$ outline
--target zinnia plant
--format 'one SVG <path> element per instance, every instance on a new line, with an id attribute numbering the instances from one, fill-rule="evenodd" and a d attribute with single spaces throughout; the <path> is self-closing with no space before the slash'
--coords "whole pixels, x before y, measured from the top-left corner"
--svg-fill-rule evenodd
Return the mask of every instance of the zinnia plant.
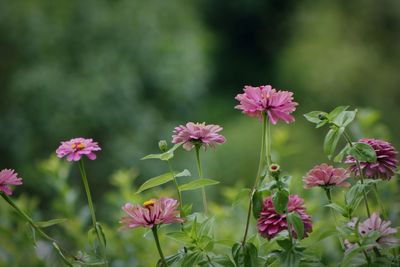
<path id="1" fill-rule="evenodd" d="M 295 120 L 293 113 L 298 105 L 294 100 L 292 92 L 273 89 L 271 85 L 247 86 L 234 98 L 239 101 L 235 108 L 241 110 L 245 115 L 258 118 L 262 123 L 260 127 L 260 145 L 254 149 L 259 151 L 259 160 L 252 187 L 242 189 L 235 200 L 235 206 L 232 210 L 220 209 L 213 205 L 208 209 L 205 187 L 220 184 L 217 180 L 204 178 L 200 152 L 209 151 L 226 142 L 226 138 L 221 134 L 223 127 L 213 124 L 188 122 L 173 129 L 171 147 L 165 139 L 158 142 L 160 153 L 146 155 L 142 160 L 153 159 L 163 163 L 164 168 L 168 167 L 167 172 L 145 180 L 135 193 L 130 190 L 131 180 L 122 186 L 127 190 L 123 195 L 125 205 L 122 206 L 123 215 L 119 222 L 123 230 L 145 228 L 146 233 L 151 231 L 159 254 L 157 266 L 257 267 L 262 266 L 326 266 L 320 255 L 312 253 L 323 238 L 338 238 L 342 249 L 340 266 L 400 266 L 400 259 L 397 255 L 399 241 L 396 228 L 391 226 L 395 213 L 387 214 L 379 195 L 377 184 L 383 180 L 388 184 L 397 171 L 397 151 L 390 143 L 378 139 L 366 138 L 353 141 L 348 127 L 356 120 L 357 110 L 351 110 L 346 106 L 339 106 L 330 112 L 314 111 L 305 114 L 305 118 L 319 128 L 327 125 L 328 129 L 322 146 L 329 162 L 316 165 L 303 176 L 290 176 L 282 165 L 277 164 L 279 157 L 272 157 L 274 145 L 272 128 L 280 121 L 291 123 Z M 101 225 L 97 220 L 88 180 L 84 164 L 84 160 L 95 160 L 101 148 L 94 140 L 81 137 L 62 142 L 56 151 L 57 156 L 78 164 L 88 203 L 92 224 L 89 234 L 94 250 L 90 257 L 80 251 L 76 256 L 67 251 L 58 240 L 47 234 L 43 228 L 65 222 L 65 218 L 42 222 L 34 220 L 17 205 L 12 198 L 14 186 L 22 186 L 22 179 L 13 169 L 0 170 L 0 195 L 16 212 L 43 240 L 51 243 L 63 262 L 68 266 L 121 265 L 121 260 L 106 257 L 106 239 Z M 190 179 L 190 168 L 175 172 L 172 164 L 175 156 L 195 150 L 198 179 Z M 317 187 L 325 191 L 329 203 L 320 202 L 319 197 L 306 202 L 298 191 L 302 182 L 307 190 Z M 221 240 L 226 224 L 214 226 L 218 217 L 231 215 L 236 232 L 234 240 Z M 329 208 L 333 214 L 333 225 L 320 225 L 321 218 L 312 214 L 312 210 Z M 203 210 L 198 212 L 194 196 L 189 191 L 202 190 Z M 177 243 L 167 248 L 179 248 L 175 253 L 165 256 L 161 243 L 166 244 L 167 240 Z M 168 187 L 172 185 L 174 191 L 152 191 L 157 187 Z M 240 206 L 242 198 L 246 198 L 246 206 Z M 232 195 L 218 188 L 216 194 L 226 193 Z M 143 265 L 140 258 L 137 258 L 138 267 Z M 375 199 L 371 199 L 370 191 L 375 192 Z M 151 198 L 142 204 L 132 204 Z M 160 242 L 159 236 L 169 238 Z M 235 182 L 241 177 L 231 177 Z M 365 208 L 358 207 L 364 201 Z M 377 202 L 381 212 L 376 211 Z M 130 252 L 137 249 L 129 247 Z"/>

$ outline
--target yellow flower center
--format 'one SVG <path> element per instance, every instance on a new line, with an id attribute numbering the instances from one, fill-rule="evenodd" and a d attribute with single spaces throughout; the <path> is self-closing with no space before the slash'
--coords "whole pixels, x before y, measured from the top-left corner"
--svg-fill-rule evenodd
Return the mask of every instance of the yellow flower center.
<path id="1" fill-rule="evenodd" d="M 157 202 L 154 200 L 147 200 L 149 201 L 145 201 L 143 204 L 143 206 L 147 208 L 153 206 L 155 206 L 153 205 Z"/>
<path id="2" fill-rule="evenodd" d="M 71 148 L 74 149 L 81 150 L 85 148 L 85 145 L 83 143 L 79 143 L 77 144 L 75 143 L 71 145 Z"/>

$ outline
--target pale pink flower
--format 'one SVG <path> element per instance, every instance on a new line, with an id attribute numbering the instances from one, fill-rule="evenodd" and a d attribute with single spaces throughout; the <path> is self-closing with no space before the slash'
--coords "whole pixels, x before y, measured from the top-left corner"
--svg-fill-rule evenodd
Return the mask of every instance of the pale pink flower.
<path id="1" fill-rule="evenodd" d="M 265 112 L 268 116 L 272 124 L 276 124 L 278 120 L 282 120 L 287 123 L 291 123 L 295 120 L 291 113 L 294 112 L 298 103 L 293 101 L 293 93 L 288 91 L 283 91 L 272 89 L 272 85 L 266 85 L 264 86 L 255 87 L 251 86 L 244 86 L 244 94 L 239 94 L 234 98 L 241 103 L 234 108 L 239 109 L 244 113 L 251 117 L 255 117 L 262 118 L 262 114 Z"/>
<path id="2" fill-rule="evenodd" d="M 399 244 L 399 239 L 395 237 L 396 232 L 397 234 L 397 229 L 390 227 L 391 223 L 390 221 L 385 221 L 380 218 L 379 214 L 373 213 L 370 218 L 367 219 L 363 222 L 358 224 L 358 231 L 361 236 L 365 236 L 374 231 L 379 233 L 379 235 L 376 240 L 376 241 L 382 248 L 386 249 L 391 248 Z M 352 243 L 345 239 L 346 250 L 348 251 L 358 246 L 357 244 Z M 358 220 L 357 218 L 353 218 L 348 224 L 348 226 L 354 229 Z M 369 250 L 377 246 L 371 245 L 369 248 Z"/>
<path id="3" fill-rule="evenodd" d="M 214 148 L 218 144 L 222 144 L 226 141 L 225 137 L 218 133 L 223 129 L 223 128 L 218 125 L 211 124 L 207 125 L 203 122 L 204 123 L 197 123 L 189 122 L 185 125 L 181 125 L 175 128 L 173 132 L 172 141 L 173 144 L 183 143 L 183 148 L 189 152 L 195 145 L 201 145 L 205 148 L 209 146 Z"/>
<path id="4" fill-rule="evenodd" d="M 265 198 L 263 208 L 258 219 L 257 226 L 258 230 L 261 235 L 269 240 L 275 236 L 282 231 L 288 229 L 287 225 L 286 214 L 279 214 L 275 211 L 272 200 L 272 196 Z M 304 237 L 308 236 L 308 233 L 312 232 L 312 225 L 311 218 L 306 212 L 304 205 L 304 200 L 296 195 L 290 195 L 288 203 L 288 213 L 295 211 L 301 218 L 304 224 Z M 291 229 L 293 236 L 297 237 L 293 228 Z"/>
<path id="5" fill-rule="evenodd" d="M 369 144 L 375 151 L 377 158 L 376 162 L 360 162 L 362 172 L 366 177 L 374 179 L 379 178 L 385 180 L 389 180 L 393 176 L 397 169 L 398 162 L 396 156 L 398 152 L 395 149 L 391 144 L 385 141 L 376 139 L 362 138 L 358 142 Z M 351 163 L 350 169 L 354 174 L 358 176 L 360 175 L 357 167 L 355 158 L 349 154 L 346 159 L 345 163 Z"/>
<path id="6" fill-rule="evenodd" d="M 75 138 L 68 141 L 63 141 L 59 147 L 56 151 L 58 158 L 62 158 L 66 156 L 68 161 L 79 161 L 84 154 L 91 160 L 96 160 L 96 155 L 94 152 L 101 150 L 97 142 L 93 142 L 93 139 Z"/>
<path id="7" fill-rule="evenodd" d="M 152 228 L 156 225 L 165 224 L 170 224 L 178 222 L 183 222 L 184 219 L 178 217 L 179 211 L 177 210 L 178 204 L 177 200 L 170 198 L 160 198 L 159 200 L 153 199 L 147 201 L 142 205 L 127 203 L 122 208 L 127 215 L 123 217 L 120 222 L 125 229 L 132 228 L 141 227 Z"/>
<path id="8" fill-rule="evenodd" d="M 0 171 L 0 192 L 4 192 L 4 194 L 8 195 L 12 195 L 12 191 L 10 187 L 12 185 L 21 185 L 22 183 L 22 178 L 19 178 L 17 173 L 14 170 L 10 169 L 4 169 Z"/>
<path id="9" fill-rule="evenodd" d="M 350 176 L 347 170 L 342 168 L 335 168 L 331 166 L 324 163 L 316 166 L 309 171 L 305 177 L 303 177 L 303 181 L 306 189 L 319 186 L 323 187 L 330 186 L 336 186 L 349 187 L 351 184 L 346 181 Z"/>

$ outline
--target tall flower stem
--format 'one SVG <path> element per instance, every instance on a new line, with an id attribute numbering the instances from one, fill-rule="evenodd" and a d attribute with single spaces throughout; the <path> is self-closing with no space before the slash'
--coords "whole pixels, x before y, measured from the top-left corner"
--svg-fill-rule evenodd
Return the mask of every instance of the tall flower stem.
<path id="1" fill-rule="evenodd" d="M 169 170 L 173 178 L 173 181 L 175 185 L 177 192 L 177 194 L 180 206 L 180 214 L 182 218 L 183 216 L 183 202 L 181 193 L 179 189 L 179 185 L 178 183 L 171 164 L 170 160 L 167 160 L 167 165 L 168 163 Z"/>
<path id="2" fill-rule="evenodd" d="M 364 174 L 363 174 L 360 162 L 357 158 L 355 158 L 356 164 L 360 177 L 361 184 L 364 184 Z M 368 217 L 370 217 L 370 211 L 368 203 L 367 194 L 365 190 L 365 188 L 363 188 L 363 196 L 367 213 Z M 343 133 L 343 134 L 346 140 L 350 147 L 353 147 L 353 144 L 349 136 L 345 130 Z"/>
<path id="3" fill-rule="evenodd" d="M 157 225 L 155 225 L 154 227 L 153 225 L 152 232 L 154 237 L 158 252 L 160 256 L 160 257 L 163 267 L 167 267 L 168 266 L 163 254 L 159 240 L 158 235 L 157 229 Z"/>
<path id="4" fill-rule="evenodd" d="M 85 169 L 83 160 L 78 161 L 78 162 L 81 175 L 85 190 L 88 202 L 90 212 L 92 220 L 93 228 L 96 234 L 99 243 L 102 249 L 102 253 L 104 254 L 104 259 L 106 263 L 106 266 L 108 266 L 108 262 L 106 258 L 105 250 L 105 246 L 101 238 L 101 234 L 98 229 L 96 217 L 93 203 L 92 199 L 89 185 Z"/>
<path id="5" fill-rule="evenodd" d="M 328 201 L 329 205 L 330 204 L 334 203 L 332 202 L 331 193 L 331 189 L 327 188 L 324 188 L 324 190 L 326 194 Z M 332 209 L 330 209 L 334 220 L 335 228 L 337 227 L 337 219 L 335 213 L 336 212 Z M 343 251 L 345 248 L 343 240 L 341 236 L 338 237 L 340 245 Z"/>
<path id="6" fill-rule="evenodd" d="M 388 219 L 388 215 L 384 206 L 380 198 L 377 185 L 375 184 L 373 184 L 373 189 L 375 196 L 377 202 L 380 207 L 382 214 L 382 215 L 384 219 Z"/>
<path id="7" fill-rule="evenodd" d="M 197 167 L 198 171 L 199 179 L 202 179 L 203 177 L 202 167 L 200 157 L 200 151 L 201 145 L 196 145 L 195 147 L 196 155 L 196 159 Z M 205 188 L 206 187 L 202 186 L 202 196 L 204 211 L 207 216 L 208 213 L 207 198 Z"/>
<path id="8" fill-rule="evenodd" d="M 252 200 L 255 193 L 257 189 L 261 175 L 262 175 L 263 167 L 264 167 L 267 150 L 266 147 L 269 145 L 266 145 L 267 139 L 268 132 L 267 129 L 267 116 L 264 112 L 263 115 L 263 121 L 262 132 L 261 145 L 259 163 L 258 169 L 254 185 L 251 192 L 250 197 L 248 208 L 246 224 L 244 235 L 242 243 L 244 245 L 246 242 L 249 226 L 251 214 L 252 206 Z M 269 157 L 268 155 L 267 158 Z"/>

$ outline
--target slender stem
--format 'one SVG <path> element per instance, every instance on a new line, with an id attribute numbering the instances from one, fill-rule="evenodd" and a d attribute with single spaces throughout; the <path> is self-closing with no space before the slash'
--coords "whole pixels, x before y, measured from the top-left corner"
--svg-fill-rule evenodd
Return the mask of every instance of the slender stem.
<path id="1" fill-rule="evenodd" d="M 93 203 L 92 199 L 89 185 L 85 169 L 83 160 L 79 160 L 78 162 L 81 175 L 85 190 L 87 198 L 93 226 L 94 230 L 95 230 L 98 241 L 100 244 L 106 265 L 107 266 L 108 266 L 108 262 L 106 257 L 105 248 L 104 244 L 101 238 L 101 235 L 98 230 L 96 217 Z"/>
<path id="2" fill-rule="evenodd" d="M 332 202 L 331 193 L 331 189 L 327 188 L 324 188 L 328 201 L 329 205 L 330 204 L 334 203 Z M 333 209 L 330 209 L 334 220 L 335 227 L 337 227 L 337 220 L 335 212 Z M 342 249 L 343 250 L 345 250 L 345 248 L 343 240 L 341 236 L 338 236 L 339 242 Z"/>
<path id="3" fill-rule="evenodd" d="M 203 174 L 202 169 L 200 157 L 200 150 L 201 146 L 200 145 L 196 145 L 195 148 L 196 154 L 197 170 L 198 168 L 199 179 L 201 179 L 203 178 Z M 207 200 L 205 188 L 206 187 L 202 186 L 202 196 L 204 211 L 207 216 L 208 211 Z"/>
<path id="4" fill-rule="evenodd" d="M 263 121 L 262 132 L 261 145 L 259 163 L 258 169 L 254 185 L 251 192 L 250 197 L 248 208 L 246 224 L 244 235 L 242 243 L 243 245 L 246 243 L 247 235 L 249 227 L 250 220 L 252 207 L 252 200 L 255 193 L 256 192 L 260 177 L 264 166 L 266 154 L 265 143 L 266 143 L 267 121 L 267 116 L 264 112 L 263 115 Z"/>
<path id="5" fill-rule="evenodd" d="M 363 174 L 361 166 L 359 160 L 356 158 L 355 157 L 356 164 L 360 177 L 361 184 L 364 184 L 364 174 Z M 363 196 L 367 213 L 368 217 L 370 217 L 370 211 L 368 203 L 367 196 L 365 189 L 364 187 L 363 189 Z M 348 143 L 350 147 L 354 147 L 353 146 L 352 142 L 349 136 L 345 130 L 343 133 L 345 138 Z"/>
<path id="6" fill-rule="evenodd" d="M 266 134 L 265 141 L 266 154 L 267 168 L 268 166 L 268 169 L 272 162 L 271 155 L 271 126 L 269 121 L 267 118 L 267 116 L 265 116 L 266 120 L 266 129 L 265 136 Z"/>
<path id="7" fill-rule="evenodd" d="M 160 244 L 157 231 L 157 225 L 153 226 L 152 230 L 155 241 L 159 255 L 160 255 L 160 257 L 163 267 L 167 267 L 168 266 L 163 254 Z"/>
<path id="8" fill-rule="evenodd" d="M 370 258 L 365 250 L 362 250 L 363 253 L 367 261 L 367 265 L 368 267 L 371 263 L 371 262 Z M 361 247 L 361 244 L 358 240 L 357 244 Z"/>
<path id="9" fill-rule="evenodd" d="M 171 164 L 170 160 L 167 160 L 167 165 L 168 163 L 169 170 L 173 178 L 174 183 L 176 188 L 179 202 L 180 206 L 180 214 L 182 218 L 183 216 L 183 202 L 181 193 L 179 189 L 179 185 L 178 183 Z"/>
<path id="10" fill-rule="evenodd" d="M 379 196 L 378 189 L 377 185 L 375 184 L 373 184 L 373 189 L 375 196 L 377 202 L 380 207 L 382 214 L 383 218 L 386 219 L 388 218 L 388 215 L 382 202 Z"/>

